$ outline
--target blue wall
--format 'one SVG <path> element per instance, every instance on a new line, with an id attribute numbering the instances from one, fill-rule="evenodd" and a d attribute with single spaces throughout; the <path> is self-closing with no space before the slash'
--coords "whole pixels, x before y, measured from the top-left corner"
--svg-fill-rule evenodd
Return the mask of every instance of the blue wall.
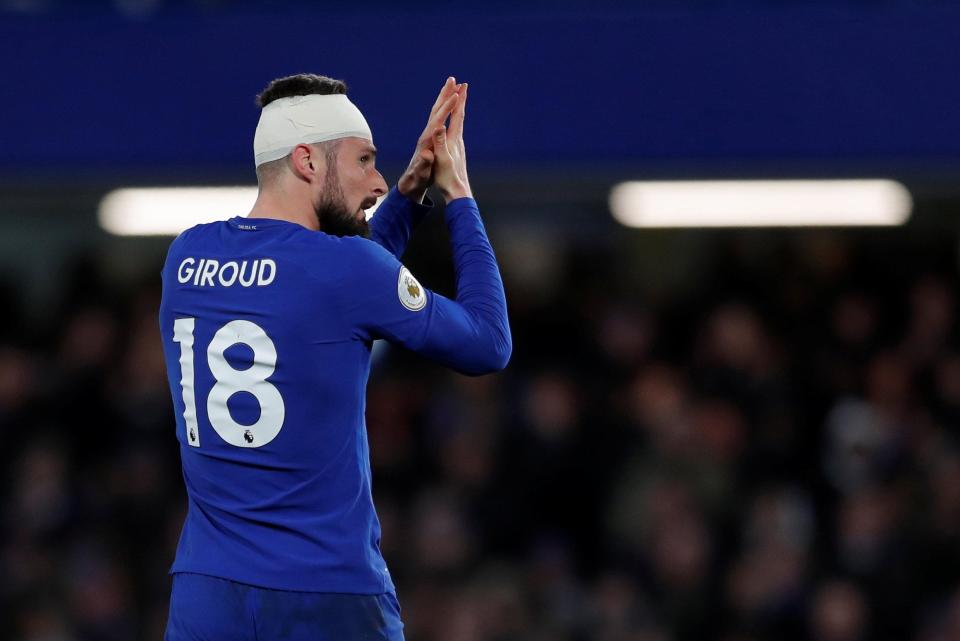
<path id="1" fill-rule="evenodd" d="M 473 163 L 489 166 L 500 163 L 549 168 L 600 163 L 695 163 L 700 167 L 793 160 L 850 167 L 953 167 L 960 158 L 960 10 L 941 6 L 821 7 L 613 10 L 552 12 L 452 9 L 403 13 L 380 7 L 369 13 L 337 13 L 292 6 L 271 14 L 255 11 L 166 13 L 139 21 L 104 12 L 0 17 L 0 57 L 4 62 L 3 132 L 0 147 L 0 176 L 26 171 L 60 175 L 166 171 L 190 166 L 240 173 L 250 169 L 252 132 L 259 114 L 252 98 L 270 78 L 306 70 L 347 79 L 353 99 L 366 113 L 385 160 L 404 162 L 442 79 L 450 72 L 471 83 L 467 141 Z"/>

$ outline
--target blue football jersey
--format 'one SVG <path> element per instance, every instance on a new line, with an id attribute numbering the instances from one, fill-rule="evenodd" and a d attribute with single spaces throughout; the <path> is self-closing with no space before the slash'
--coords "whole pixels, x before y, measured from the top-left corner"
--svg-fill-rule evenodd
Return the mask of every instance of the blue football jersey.
<path id="1" fill-rule="evenodd" d="M 372 239 L 332 236 L 281 220 L 242 218 L 192 227 L 172 242 L 164 267 L 160 324 L 188 498 L 188 512 L 171 572 L 194 572 L 274 589 L 380 595 L 394 588 L 379 547 L 380 529 L 372 501 L 370 464 L 364 413 L 372 340 L 385 339 L 471 375 L 502 369 L 511 355 L 511 339 L 499 272 L 474 200 L 466 198 L 449 203 L 445 212 L 457 275 L 456 301 L 426 290 L 399 261 L 414 223 L 427 210 L 392 190 L 371 221 Z"/>

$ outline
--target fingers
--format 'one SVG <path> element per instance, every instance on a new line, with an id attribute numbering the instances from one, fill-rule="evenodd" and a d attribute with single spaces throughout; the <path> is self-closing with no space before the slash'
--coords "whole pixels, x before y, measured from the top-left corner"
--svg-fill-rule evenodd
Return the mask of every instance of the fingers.
<path id="1" fill-rule="evenodd" d="M 446 121 L 452 110 L 452 106 L 447 102 L 461 91 L 463 86 L 456 84 L 455 77 L 449 76 L 443 86 L 431 110 L 429 118 L 424 130 L 418 142 L 418 146 L 430 144 L 431 140 L 430 132 L 435 126 Z"/>
<path id="2" fill-rule="evenodd" d="M 434 131 L 433 138 L 435 158 L 438 162 L 443 161 L 452 162 L 453 158 L 451 153 L 447 146 L 447 128 L 442 125 Z"/>
<path id="3" fill-rule="evenodd" d="M 455 141 L 452 152 L 447 139 L 448 133 L 446 127 L 441 126 L 433 132 L 432 138 L 436 161 L 434 165 L 434 183 L 446 202 L 458 198 L 472 196 L 466 177 L 465 168 L 462 164 L 462 159 L 453 155 L 459 152 Z"/>
<path id="4" fill-rule="evenodd" d="M 456 86 L 454 77 L 451 76 L 447 78 L 440 91 L 431 109 L 430 115 L 431 119 L 432 117 L 443 102 L 449 95 L 453 91 L 455 91 Z"/>
<path id="5" fill-rule="evenodd" d="M 443 180 L 444 185 L 451 182 L 459 184 L 454 153 L 462 155 L 462 145 L 456 145 L 451 149 L 447 144 L 447 129 L 446 124 L 448 117 L 452 127 L 457 121 L 455 114 L 460 113 L 458 131 L 462 131 L 463 111 L 456 109 L 465 95 L 465 85 L 458 85 L 452 76 L 447 78 L 436 99 L 425 127 L 420 137 L 409 165 L 398 183 L 398 187 L 404 194 L 421 193 L 432 184 L 441 182 L 435 173 L 451 174 L 453 178 Z M 446 192 L 451 189 L 447 185 Z"/>
<path id="6" fill-rule="evenodd" d="M 458 140 L 462 139 L 465 116 L 465 107 L 467 98 L 468 84 L 464 83 L 459 93 L 459 100 L 452 112 L 450 123 L 449 134 L 454 140 Z"/>
<path id="7" fill-rule="evenodd" d="M 434 104 L 431 110 L 429 119 L 430 117 L 431 120 L 439 108 L 446 98 L 448 98 L 451 93 L 456 93 L 457 87 L 454 76 L 449 76 L 442 87 Z"/>
<path id="8" fill-rule="evenodd" d="M 420 146 L 429 143 L 430 132 L 435 132 L 437 127 L 442 127 L 447 118 L 453 111 L 459 100 L 459 95 L 456 93 L 452 93 L 446 99 L 434 113 L 428 122 L 420 141 Z"/>
<path id="9" fill-rule="evenodd" d="M 430 168 L 434 161 L 434 152 L 428 148 L 424 148 L 419 151 L 413 164 L 414 169 L 417 171 L 425 171 L 429 172 Z"/>

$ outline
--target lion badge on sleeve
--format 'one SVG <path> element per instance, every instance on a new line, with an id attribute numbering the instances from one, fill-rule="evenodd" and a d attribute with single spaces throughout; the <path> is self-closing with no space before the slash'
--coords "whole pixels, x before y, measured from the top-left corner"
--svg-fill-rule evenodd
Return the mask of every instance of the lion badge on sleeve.
<path id="1" fill-rule="evenodd" d="M 398 296 L 400 301 L 404 307 L 412 311 L 421 311 L 425 306 L 427 301 L 426 292 L 420 284 L 412 274 L 406 267 L 402 267 L 400 271 L 398 282 Z"/>

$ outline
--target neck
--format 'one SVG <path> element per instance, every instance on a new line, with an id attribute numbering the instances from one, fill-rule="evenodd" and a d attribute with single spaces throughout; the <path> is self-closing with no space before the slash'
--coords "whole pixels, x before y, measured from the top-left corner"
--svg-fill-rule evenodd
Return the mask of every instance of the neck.
<path id="1" fill-rule="evenodd" d="M 263 218 L 283 220 L 295 223 L 314 231 L 319 231 L 319 225 L 316 214 L 308 195 L 290 192 L 281 188 L 273 187 L 271 188 L 261 188 L 257 198 L 248 216 L 252 218 Z"/>

